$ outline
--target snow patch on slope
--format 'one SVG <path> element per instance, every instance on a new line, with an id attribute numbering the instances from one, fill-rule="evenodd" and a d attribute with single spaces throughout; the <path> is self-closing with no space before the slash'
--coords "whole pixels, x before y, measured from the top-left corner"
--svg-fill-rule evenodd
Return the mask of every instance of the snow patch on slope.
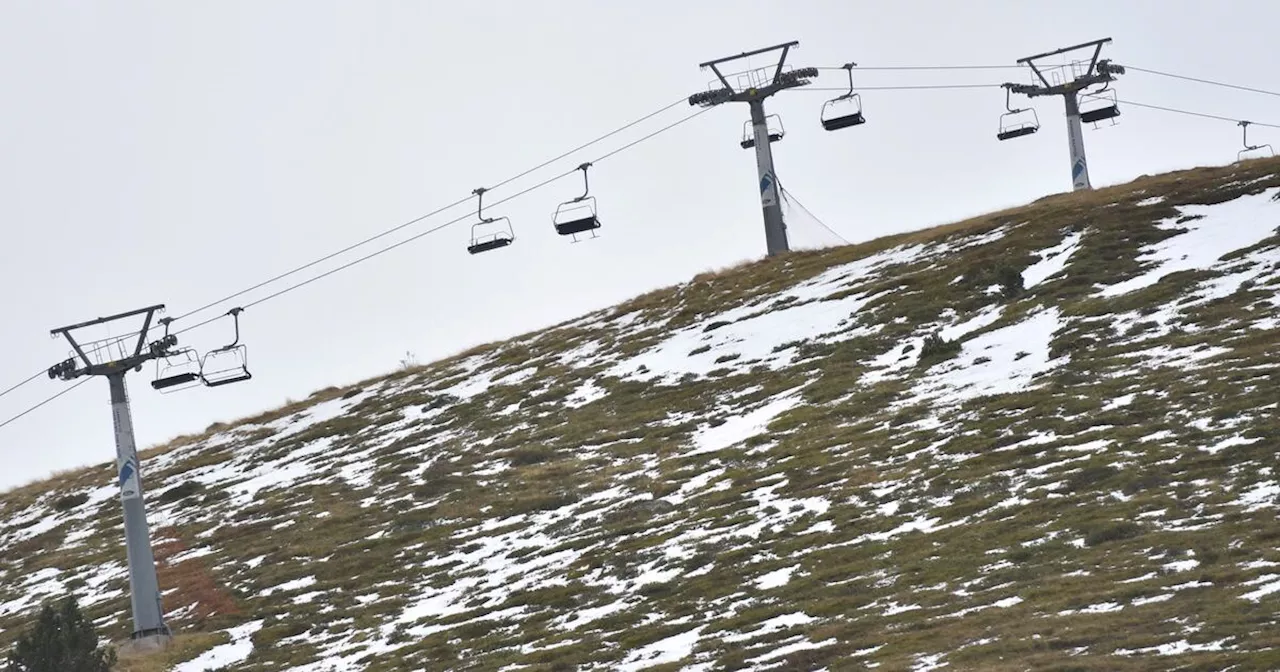
<path id="1" fill-rule="evenodd" d="M 1029 289 L 1060 273 L 1066 266 L 1070 258 L 1079 247 L 1084 234 L 1080 232 L 1073 232 L 1067 236 L 1056 246 L 1041 251 L 1040 260 L 1025 269 L 1022 273 L 1024 288 Z"/>
<path id="2" fill-rule="evenodd" d="M 1052 307 L 1037 312 L 1020 322 L 981 334 L 964 343 L 961 353 L 954 359 L 939 365 L 936 371 L 931 371 L 914 389 L 914 396 L 906 405 L 916 404 L 928 399 L 944 400 L 950 404 L 986 395 L 1008 394 L 1031 389 L 1036 378 L 1066 363 L 1068 357 L 1050 358 L 1050 343 L 1053 336 L 1062 326 L 1059 309 Z"/>
<path id="3" fill-rule="evenodd" d="M 1179 271 L 1208 269 L 1229 253 L 1254 245 L 1275 234 L 1280 226 L 1280 215 L 1272 200 L 1280 188 L 1271 188 L 1259 194 L 1242 196 L 1231 201 L 1214 205 L 1190 205 L 1179 208 L 1184 216 L 1200 217 L 1178 225 L 1177 218 L 1166 220 L 1157 226 L 1171 231 L 1185 227 L 1186 231 L 1148 247 L 1138 260 L 1154 264 L 1152 268 L 1138 276 L 1103 288 L 1097 295 L 1104 298 L 1116 297 L 1154 285 L 1165 276 Z"/>

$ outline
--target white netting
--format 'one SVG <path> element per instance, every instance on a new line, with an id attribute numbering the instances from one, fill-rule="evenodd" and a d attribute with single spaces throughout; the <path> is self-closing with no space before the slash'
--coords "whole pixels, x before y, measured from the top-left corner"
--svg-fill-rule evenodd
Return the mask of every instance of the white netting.
<path id="1" fill-rule="evenodd" d="M 828 226 L 804 206 L 789 190 L 779 185 L 784 222 L 786 226 L 789 246 L 793 250 L 815 250 L 851 244 L 850 242 Z"/>

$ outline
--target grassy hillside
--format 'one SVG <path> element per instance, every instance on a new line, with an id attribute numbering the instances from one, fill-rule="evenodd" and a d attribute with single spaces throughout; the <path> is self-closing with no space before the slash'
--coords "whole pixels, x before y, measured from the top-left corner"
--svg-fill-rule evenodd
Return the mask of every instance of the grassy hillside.
<path id="1" fill-rule="evenodd" d="M 142 462 L 165 604 L 182 647 L 166 654 L 180 672 L 208 669 L 201 661 L 227 661 L 230 670 L 815 670 L 819 669 L 1130 670 L 1280 668 L 1280 525 L 1277 521 L 1280 355 L 1280 159 L 1142 178 L 1128 185 L 1058 196 L 962 223 L 833 250 L 795 254 L 712 273 L 547 330 L 341 389 L 323 389 L 307 400 L 150 451 Z M 107 634 L 126 639 L 130 629 L 121 516 L 110 463 L 0 496 L 0 646 L 7 646 L 43 600 L 73 590 Z M 152 659 L 126 661 L 129 670 L 172 668 Z"/>

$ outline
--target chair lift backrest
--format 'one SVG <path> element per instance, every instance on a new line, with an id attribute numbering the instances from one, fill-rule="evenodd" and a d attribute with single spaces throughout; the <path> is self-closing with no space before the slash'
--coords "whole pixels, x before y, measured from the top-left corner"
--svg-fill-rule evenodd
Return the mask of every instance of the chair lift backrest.
<path id="1" fill-rule="evenodd" d="M 840 96 L 825 102 L 820 112 L 820 122 L 825 129 L 831 131 L 865 123 L 861 101 L 860 94 L 854 92 L 852 70 L 856 63 L 850 62 L 841 67 L 846 70 L 848 75 L 848 91 Z M 840 111 L 832 116 L 828 116 L 828 109 L 847 107 L 853 107 L 847 111 Z"/>
<path id="2" fill-rule="evenodd" d="M 153 388 L 164 393 L 169 393 L 192 387 L 200 382 L 202 365 L 199 355 L 192 348 L 184 348 L 176 352 L 156 359 L 156 375 L 151 384 Z M 175 358 L 182 356 L 184 361 L 178 363 L 169 363 Z"/>
<path id="3" fill-rule="evenodd" d="M 214 387 L 242 381 L 253 378 L 247 368 L 247 349 L 245 345 L 239 343 L 240 335 L 238 316 L 244 309 L 240 307 L 234 307 L 226 314 L 233 317 L 234 331 L 234 338 L 232 342 L 207 353 L 201 363 L 201 369 L 200 376 L 206 386 Z M 227 353 L 233 353 L 237 362 L 236 366 L 215 370 L 210 373 L 207 369 L 210 361 L 221 361 Z M 235 370 L 239 373 L 230 373 Z"/>
<path id="4" fill-rule="evenodd" d="M 1247 128 L 1254 122 L 1243 120 L 1238 122 L 1238 125 L 1242 127 L 1242 139 L 1243 149 L 1237 153 L 1237 161 L 1243 161 L 1247 153 L 1265 148 L 1270 156 L 1276 156 L 1270 144 L 1266 144 L 1250 145 L 1248 141 Z"/>
<path id="5" fill-rule="evenodd" d="M 471 226 L 471 240 L 468 246 L 468 252 L 473 254 L 494 249 L 508 245 L 514 241 L 514 231 L 508 217 L 484 217 L 483 212 L 483 194 L 487 192 L 487 188 L 481 187 L 473 190 L 473 194 L 478 195 L 477 208 L 477 216 L 479 220 Z M 489 226 L 497 222 L 503 222 L 506 230 L 477 236 L 476 229 Z"/>
<path id="6" fill-rule="evenodd" d="M 215 350 L 207 353 L 202 369 L 201 376 L 206 386 L 215 387 L 251 379 L 252 375 L 247 368 L 247 348 L 241 344 Z M 212 358 L 215 362 L 227 354 L 234 354 L 236 364 L 211 371 L 204 370 Z"/>
<path id="7" fill-rule="evenodd" d="M 183 348 L 173 352 L 167 350 L 177 344 L 176 336 L 169 333 L 172 317 L 165 317 L 158 320 L 164 327 L 164 334 L 159 342 L 152 347 L 159 346 L 155 351 L 156 372 L 151 384 L 154 389 L 167 393 L 185 389 L 200 381 L 201 361 L 198 354 L 192 348 Z M 184 360 L 180 362 L 172 363 L 179 357 Z"/>
<path id="8" fill-rule="evenodd" d="M 573 235 L 576 242 L 576 234 L 600 228 L 595 197 L 590 195 L 590 189 L 587 169 L 593 164 L 587 162 L 580 165 L 577 169 L 582 171 L 584 188 L 583 194 L 571 200 L 559 204 L 553 214 L 553 226 L 559 235 Z"/>
<path id="9" fill-rule="evenodd" d="M 785 128 L 779 115 L 775 114 L 771 114 L 766 116 L 766 133 L 771 142 L 775 142 L 779 141 L 785 137 Z M 743 138 L 739 145 L 744 148 L 751 148 L 755 146 L 754 124 L 749 120 L 744 123 Z M 772 119 L 776 121 L 776 127 L 770 127 L 769 123 Z"/>
<path id="10" fill-rule="evenodd" d="M 1000 115 L 997 139 L 1002 141 L 1032 134 L 1038 131 L 1040 127 L 1038 116 L 1034 108 L 1011 108 L 1011 85 L 1005 85 L 1006 93 L 1006 108 L 1007 112 Z M 1010 123 L 1009 119 L 1015 119 L 1029 112 L 1032 120 Z"/>

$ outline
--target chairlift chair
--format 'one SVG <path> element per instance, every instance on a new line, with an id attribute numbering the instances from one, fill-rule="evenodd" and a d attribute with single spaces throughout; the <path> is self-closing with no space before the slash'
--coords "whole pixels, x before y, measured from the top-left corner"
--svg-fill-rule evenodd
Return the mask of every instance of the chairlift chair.
<path id="1" fill-rule="evenodd" d="M 238 314 L 244 310 L 240 307 L 234 307 L 227 314 L 234 320 L 234 340 L 229 344 L 208 352 L 201 363 L 201 378 L 206 386 L 215 387 L 250 380 L 252 376 L 247 367 L 247 347 L 239 343 L 240 335 L 238 320 Z"/>
<path id="2" fill-rule="evenodd" d="M 1041 126 L 1034 108 L 1011 108 L 1011 88 L 1006 85 L 1006 107 L 1008 111 L 999 117 L 999 128 L 996 136 L 998 140 L 1003 141 L 1032 134 L 1038 131 Z M 1031 116 L 1027 117 L 1028 112 Z"/>
<path id="3" fill-rule="evenodd" d="M 471 226 L 471 239 L 468 250 L 471 255 L 500 248 L 511 244 L 514 240 L 514 233 L 509 218 L 504 216 L 495 218 L 491 217 L 484 217 L 482 213 L 482 207 L 483 194 L 488 190 L 482 187 L 472 191 L 478 196 L 478 204 L 477 215 L 481 220 Z"/>
<path id="4" fill-rule="evenodd" d="M 1081 121 L 1087 123 L 1096 123 L 1120 116 L 1115 90 L 1107 88 L 1109 84 L 1097 92 L 1083 95 L 1079 102 Z M 1117 122 L 1113 121 L 1112 126 Z"/>
<path id="5" fill-rule="evenodd" d="M 201 383 L 201 361 L 197 352 L 191 348 L 183 348 L 169 355 L 156 359 L 156 377 L 151 383 L 153 388 L 164 393 L 170 393 L 193 387 Z"/>
<path id="6" fill-rule="evenodd" d="M 1263 158 L 1263 154 L 1259 153 L 1257 156 L 1249 157 L 1245 156 L 1251 152 L 1256 152 L 1265 148 L 1267 156 L 1275 157 L 1275 153 L 1270 144 L 1250 145 L 1247 136 L 1247 127 L 1254 122 L 1246 121 L 1239 121 L 1238 125 L 1242 127 L 1242 135 L 1243 149 L 1238 152 L 1237 157 L 1237 162 L 1243 161 L 1247 158 Z"/>
<path id="7" fill-rule="evenodd" d="M 771 114 L 766 117 L 766 123 L 768 136 L 770 143 L 780 141 L 785 135 L 785 129 L 778 114 Z M 755 147 L 755 142 L 754 127 L 751 121 L 744 122 L 743 138 L 739 145 L 744 149 L 749 149 Z M 770 120 L 776 120 L 776 127 L 768 125 Z"/>
<path id="8" fill-rule="evenodd" d="M 574 237 L 574 242 L 578 242 L 575 234 L 591 231 L 593 238 L 597 237 L 594 230 L 600 228 L 601 224 L 598 219 L 595 196 L 589 196 L 589 184 L 586 170 L 592 165 L 588 162 L 580 165 L 578 169 L 582 171 L 584 182 L 584 191 L 583 195 L 560 204 L 553 214 L 553 225 L 559 235 L 570 235 Z"/>
<path id="9" fill-rule="evenodd" d="M 170 393 L 193 387 L 201 383 L 201 361 L 197 352 L 189 347 L 174 351 L 156 358 L 156 376 L 151 382 L 152 388 L 165 393 Z M 165 326 L 164 338 L 156 346 L 165 349 L 177 343 L 176 336 L 169 335 L 169 328 L 173 318 L 165 317 L 158 321 Z"/>
<path id="10" fill-rule="evenodd" d="M 860 95 L 854 92 L 852 70 L 856 63 L 850 62 L 842 66 L 848 73 L 850 91 L 825 103 L 820 112 L 820 120 L 824 130 L 833 131 L 864 124 L 866 120 L 863 115 Z"/>

